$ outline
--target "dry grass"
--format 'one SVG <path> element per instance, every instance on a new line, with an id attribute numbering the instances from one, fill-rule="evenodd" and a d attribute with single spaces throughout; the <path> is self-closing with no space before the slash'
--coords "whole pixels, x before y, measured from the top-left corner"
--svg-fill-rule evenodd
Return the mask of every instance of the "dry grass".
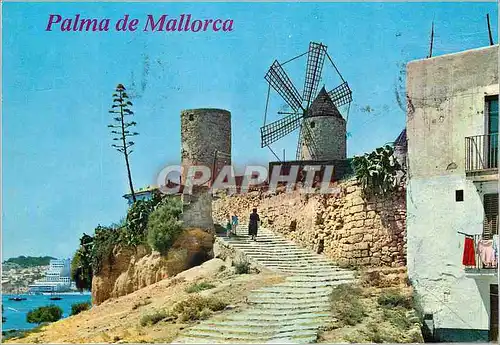
<path id="1" fill-rule="evenodd" d="M 204 297 L 197 295 L 191 296 L 187 299 L 177 303 L 173 308 L 169 314 L 170 318 L 171 317 L 179 322 L 183 322 L 194 321 L 207 318 L 214 312 L 223 310 L 227 305 L 227 303 L 216 297 Z"/>
<path id="2" fill-rule="evenodd" d="M 418 316 L 419 304 L 412 289 L 407 284 L 403 274 L 382 274 L 376 272 L 361 273 L 359 286 L 340 286 L 334 289 L 331 295 L 332 316 L 337 320 L 324 328 L 320 335 L 318 342 L 329 343 L 414 343 L 423 342 L 420 328 L 421 322 Z"/>
<path id="3" fill-rule="evenodd" d="M 337 319 L 340 325 L 348 325 L 353 326 L 361 322 L 366 315 L 365 309 L 363 305 L 360 301 L 362 296 L 362 292 L 361 288 L 348 285 L 339 285 L 334 288 L 330 296 L 331 309 L 332 313 Z"/>

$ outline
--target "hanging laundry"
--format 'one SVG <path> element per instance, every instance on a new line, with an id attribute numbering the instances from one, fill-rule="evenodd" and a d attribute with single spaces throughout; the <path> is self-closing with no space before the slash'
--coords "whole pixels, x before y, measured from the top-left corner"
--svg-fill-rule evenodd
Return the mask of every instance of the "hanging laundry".
<path id="1" fill-rule="evenodd" d="M 494 253 L 496 260 L 496 261 L 498 265 L 499 251 L 499 236 L 500 235 L 497 234 L 493 235 L 493 247 Z"/>
<path id="2" fill-rule="evenodd" d="M 472 238 L 466 236 L 464 244 L 464 248 L 462 264 L 465 266 L 476 266 L 475 257 L 474 242 Z"/>
<path id="3" fill-rule="evenodd" d="M 477 250 L 481 259 L 484 268 L 491 268 L 496 266 L 496 258 L 494 253 L 493 244 L 493 240 L 480 240 L 478 243 Z"/>

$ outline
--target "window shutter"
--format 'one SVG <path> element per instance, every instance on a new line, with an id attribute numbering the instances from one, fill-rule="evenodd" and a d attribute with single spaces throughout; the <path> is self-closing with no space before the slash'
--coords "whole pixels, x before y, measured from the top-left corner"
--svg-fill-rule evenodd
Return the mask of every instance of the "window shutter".
<path id="1" fill-rule="evenodd" d="M 484 209 L 485 213 L 483 229 L 483 239 L 489 240 L 492 239 L 494 234 L 498 234 L 498 217 L 499 213 L 498 208 L 498 193 L 494 194 L 484 194 Z"/>

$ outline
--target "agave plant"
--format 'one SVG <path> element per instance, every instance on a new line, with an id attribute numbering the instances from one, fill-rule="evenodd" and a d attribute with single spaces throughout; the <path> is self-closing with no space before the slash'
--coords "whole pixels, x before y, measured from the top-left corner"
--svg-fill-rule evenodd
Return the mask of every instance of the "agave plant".
<path id="1" fill-rule="evenodd" d="M 361 156 L 355 156 L 353 160 L 353 165 L 357 179 L 360 183 L 363 190 L 366 194 L 379 195 L 384 195 L 391 191 L 396 187 L 397 183 L 396 175 L 401 169 L 400 165 L 393 155 L 394 151 L 392 147 L 388 145 L 378 148 L 372 152 Z"/>

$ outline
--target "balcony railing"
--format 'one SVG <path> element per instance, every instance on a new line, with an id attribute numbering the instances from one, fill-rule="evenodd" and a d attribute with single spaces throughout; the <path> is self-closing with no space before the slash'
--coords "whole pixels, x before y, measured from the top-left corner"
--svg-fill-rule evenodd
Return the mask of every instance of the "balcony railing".
<path id="1" fill-rule="evenodd" d="M 488 170 L 498 169 L 498 133 L 493 134 L 471 136 L 465 138 L 465 150 L 466 154 L 465 171 L 468 172 L 478 172 Z"/>

